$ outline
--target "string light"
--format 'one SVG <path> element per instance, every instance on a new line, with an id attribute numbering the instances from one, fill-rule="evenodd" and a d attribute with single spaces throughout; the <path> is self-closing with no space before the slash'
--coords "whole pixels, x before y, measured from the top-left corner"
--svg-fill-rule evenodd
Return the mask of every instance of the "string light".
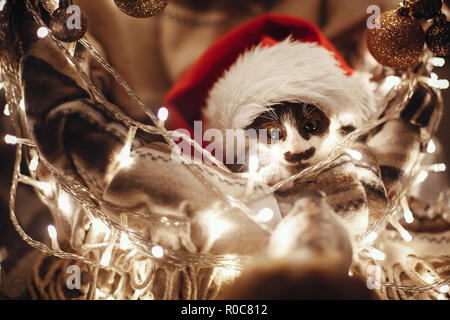
<path id="1" fill-rule="evenodd" d="M 56 251 L 60 251 L 60 249 L 57 238 L 57 232 L 56 228 L 52 225 L 49 225 L 47 229 L 48 229 L 48 231 L 49 237 L 50 235 L 52 249 Z"/>
<path id="2" fill-rule="evenodd" d="M 361 244 L 363 248 L 363 246 L 368 245 L 372 243 L 377 239 L 378 235 L 379 234 L 375 231 L 373 231 L 366 237 L 364 239 Z"/>
<path id="3" fill-rule="evenodd" d="M 31 146 L 35 146 L 34 142 L 30 140 L 16 137 L 16 136 L 11 135 L 7 134 L 4 139 L 5 143 L 8 144 L 12 145 L 21 144 Z"/>
<path id="4" fill-rule="evenodd" d="M 414 222 L 414 217 L 412 211 L 410 210 L 408 202 L 406 197 L 402 197 L 402 198 L 400 203 L 403 210 L 404 218 L 406 222 L 406 223 L 410 224 Z"/>
<path id="5" fill-rule="evenodd" d="M 169 114 L 169 112 L 167 108 L 166 107 L 162 107 L 158 109 L 157 116 L 160 121 L 164 123 L 168 118 Z"/>
<path id="6" fill-rule="evenodd" d="M 162 247 L 160 246 L 154 246 L 151 251 L 153 256 L 156 258 L 162 258 L 164 255 L 164 251 Z"/>
<path id="7" fill-rule="evenodd" d="M 427 147 L 427 153 L 433 154 L 436 150 L 436 146 L 433 140 L 430 140 L 430 141 Z"/>
<path id="8" fill-rule="evenodd" d="M 71 198 L 69 196 L 66 192 L 61 192 L 58 198 L 58 206 L 59 208 L 64 214 L 69 215 L 72 213 L 73 209 L 71 202 Z"/>
<path id="9" fill-rule="evenodd" d="M 4 139 L 6 144 L 14 145 L 17 144 L 18 140 L 17 137 L 7 134 Z"/>
<path id="10" fill-rule="evenodd" d="M 443 163 L 437 163 L 439 164 L 434 164 L 429 167 L 429 171 L 436 172 L 436 173 L 445 172 L 446 170 L 446 165 Z"/>
<path id="11" fill-rule="evenodd" d="M 42 27 L 38 28 L 37 32 L 37 36 L 40 38 L 44 38 L 48 36 L 49 32 L 48 28 L 46 27 Z"/>
<path id="12" fill-rule="evenodd" d="M 385 260 L 386 256 L 383 252 L 375 248 L 370 248 L 369 251 L 369 256 L 370 256 L 375 260 L 381 261 Z"/>
<path id="13" fill-rule="evenodd" d="M 427 171 L 424 170 L 420 172 L 417 177 L 416 182 L 418 184 L 422 183 L 427 179 L 428 175 L 429 175 Z"/>
<path id="14" fill-rule="evenodd" d="M 11 114 L 9 108 L 9 104 L 7 104 L 9 103 L 5 104 L 3 114 L 6 116 L 10 116 Z"/>
<path id="15" fill-rule="evenodd" d="M 413 241 L 412 240 L 412 235 L 397 221 L 393 219 L 391 219 L 390 222 L 393 227 L 398 231 L 403 239 L 407 242 Z"/>
<path id="16" fill-rule="evenodd" d="M 447 285 L 442 285 L 439 287 L 439 291 L 443 294 L 447 293 L 449 290 L 449 286 Z"/>
<path id="17" fill-rule="evenodd" d="M 114 246 L 115 240 L 116 242 L 116 237 L 115 233 L 111 233 L 110 236 L 110 238 L 108 242 L 108 245 L 101 258 L 100 263 L 101 265 L 105 267 L 109 266 L 112 258 L 112 251 Z"/>
<path id="18" fill-rule="evenodd" d="M 30 171 L 34 172 L 35 171 L 36 171 L 39 164 L 39 157 L 37 153 L 35 152 L 33 157 L 31 161 L 30 162 L 29 167 Z"/>
<path id="19" fill-rule="evenodd" d="M 109 231 L 109 228 L 99 220 L 92 220 L 93 225 L 100 224 L 105 228 L 105 231 Z M 136 290 L 134 296 L 132 296 L 137 298 L 141 295 L 142 291 L 140 290 Z M 130 142 L 130 147 L 128 150 L 130 151 L 124 155 L 129 157 L 125 157 L 125 160 L 129 159 L 129 158 L 131 151 L 131 144 Z M 400 78 L 396 77 L 394 78 L 398 78 L 394 81 L 398 81 L 398 84 L 402 83 L 401 82 Z M 162 251 L 163 255 L 164 253 L 164 251 L 162 247 L 156 246 L 157 247 L 159 247 Z M 358 156 L 355 157 L 351 156 L 357 160 Z M 122 239 L 122 234 L 121 235 L 121 241 Z M 153 250 L 155 247 L 152 250 L 152 254 L 153 254 Z M 48 35 L 48 30 L 46 30 L 47 32 Z M 359 153 L 361 156 L 362 159 L 362 155 Z M 158 117 L 159 119 L 159 115 L 158 113 Z M 126 233 L 122 233 L 124 234 L 126 235 Z M 219 221 L 222 222 L 223 224 L 223 221 Z M 155 257 L 157 256 L 155 255 L 154 255 Z M 6 0 L 1 0 L 4 1 Z M 258 170 L 257 168 L 256 171 Z M 368 238 L 370 235 L 369 233 L 369 235 Z M 112 246 L 111 249 L 112 251 Z M 380 252 L 383 254 L 381 251 Z M 226 269 L 228 268 L 223 268 Z M 225 273 L 227 272 L 226 270 Z M 351 270 L 349 273 L 350 274 Z M 272 213 L 273 215 L 273 212 Z M 55 230 L 56 232 L 56 229 Z M 135 252 L 135 249 L 134 250 Z M 102 258 L 103 260 L 103 257 Z M 443 295 L 442 296 L 443 298 Z"/>
<path id="20" fill-rule="evenodd" d="M 440 57 L 434 57 L 430 59 L 430 63 L 435 67 L 443 67 L 445 64 L 445 59 Z"/>
<path id="21" fill-rule="evenodd" d="M 264 208 L 258 212 L 256 219 L 258 219 L 257 220 L 264 223 L 268 222 L 273 219 L 274 214 L 273 210 L 269 208 Z"/>
<path id="22" fill-rule="evenodd" d="M 136 127 L 131 127 L 128 133 L 126 141 L 124 146 L 117 156 L 116 155 L 116 159 L 119 163 L 119 170 L 120 168 L 129 167 L 133 162 L 133 160 L 130 155 L 131 155 L 131 148 L 137 129 Z"/>
<path id="23" fill-rule="evenodd" d="M 354 159 L 358 161 L 362 160 L 362 154 L 358 151 L 351 149 L 347 149 L 346 152 L 348 154 Z"/>
<path id="24" fill-rule="evenodd" d="M 428 284 L 432 284 L 436 282 L 436 278 L 434 276 L 430 275 L 427 275 L 423 277 L 423 280 Z"/>
<path id="25" fill-rule="evenodd" d="M 19 107 L 24 113 L 25 111 L 25 103 L 24 99 L 21 99 L 19 103 Z"/>

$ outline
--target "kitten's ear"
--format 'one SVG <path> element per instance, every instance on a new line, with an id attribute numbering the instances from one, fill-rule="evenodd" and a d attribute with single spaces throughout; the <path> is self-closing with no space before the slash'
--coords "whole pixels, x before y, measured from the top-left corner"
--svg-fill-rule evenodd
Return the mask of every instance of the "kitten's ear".
<path id="1" fill-rule="evenodd" d="M 354 126 L 350 125 L 344 125 L 346 126 L 341 126 L 340 131 L 343 136 L 344 136 L 356 130 L 356 128 Z"/>

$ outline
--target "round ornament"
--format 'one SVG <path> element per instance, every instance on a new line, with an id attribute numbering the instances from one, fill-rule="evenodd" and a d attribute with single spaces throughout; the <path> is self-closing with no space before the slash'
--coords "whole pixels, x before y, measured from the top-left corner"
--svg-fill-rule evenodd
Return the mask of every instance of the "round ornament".
<path id="1" fill-rule="evenodd" d="M 50 20 L 49 27 L 51 30 L 54 37 L 60 41 L 69 43 L 80 40 L 86 33 L 88 26 L 88 21 L 87 16 L 83 13 L 78 6 L 71 6 L 67 7 L 60 7 L 54 11 Z"/>
<path id="2" fill-rule="evenodd" d="M 426 41 L 427 45 L 432 52 L 437 56 L 441 57 L 445 57 L 450 56 L 450 22 L 446 21 L 445 16 L 443 16 L 436 20 L 431 27 L 427 30 L 426 35 Z"/>
<path id="3" fill-rule="evenodd" d="M 156 15 L 160 14 L 167 6 L 170 0 L 114 0 L 115 3 L 120 10 L 130 16 L 137 18 L 147 18 Z"/>
<path id="4" fill-rule="evenodd" d="M 367 33 L 367 42 L 368 48 L 373 57 L 381 64 L 388 67 L 399 68 L 405 68 L 410 66 L 415 63 L 422 53 L 424 45 L 424 33 L 420 23 L 408 15 L 404 7 L 396 10 L 385 12 L 380 16 L 380 28 L 369 29 Z"/>
<path id="5" fill-rule="evenodd" d="M 410 2 L 410 4 L 411 12 L 414 18 L 419 19 L 430 19 L 436 17 L 440 12 L 442 8 L 442 0 L 415 0 Z"/>

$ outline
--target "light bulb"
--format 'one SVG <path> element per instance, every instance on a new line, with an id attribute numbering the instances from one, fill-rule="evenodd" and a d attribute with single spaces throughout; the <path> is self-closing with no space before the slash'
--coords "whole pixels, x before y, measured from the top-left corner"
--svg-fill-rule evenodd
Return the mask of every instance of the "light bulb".
<path id="1" fill-rule="evenodd" d="M 17 144 L 18 140 L 16 136 L 14 136 L 7 134 L 5 137 L 5 143 L 12 145 L 13 145 Z"/>
<path id="2" fill-rule="evenodd" d="M 354 159 L 358 161 L 362 160 L 362 154 L 358 151 L 352 149 L 348 149 L 346 150 L 347 154 L 348 154 Z"/>
<path id="3" fill-rule="evenodd" d="M 157 116 L 160 121 L 164 122 L 168 119 L 169 113 L 168 109 L 165 107 L 161 107 L 158 111 Z"/>
<path id="4" fill-rule="evenodd" d="M 3 113 L 4 113 L 5 116 L 10 116 L 11 112 L 10 114 L 9 105 L 10 104 L 5 104 Z"/>
<path id="5" fill-rule="evenodd" d="M 35 154 L 30 162 L 29 167 L 30 171 L 36 171 L 37 168 L 39 163 L 39 158 L 37 154 Z"/>
<path id="6" fill-rule="evenodd" d="M 427 171 L 421 171 L 418 175 L 416 181 L 418 182 L 416 183 L 421 183 L 425 181 L 427 179 L 428 175 L 429 175 Z"/>
<path id="7" fill-rule="evenodd" d="M 436 150 L 436 146 L 433 140 L 430 140 L 430 141 L 427 147 L 427 153 L 430 153 L 431 154 L 435 152 Z"/>
<path id="8" fill-rule="evenodd" d="M 445 292 L 446 294 L 449 290 L 449 286 L 447 285 L 442 285 L 439 287 L 439 291 L 444 294 Z"/>
<path id="9" fill-rule="evenodd" d="M 258 221 L 263 222 L 268 222 L 273 219 L 274 214 L 272 209 L 268 208 L 262 208 L 264 209 L 260 210 L 256 217 Z"/>
<path id="10" fill-rule="evenodd" d="M 37 31 L 37 36 L 40 38 L 44 38 L 48 36 L 49 32 L 47 28 L 45 27 L 40 27 Z"/>
<path id="11" fill-rule="evenodd" d="M 160 246 L 154 246 L 151 251 L 153 256 L 156 258 L 162 258 L 164 254 L 164 251 L 162 247 Z"/>

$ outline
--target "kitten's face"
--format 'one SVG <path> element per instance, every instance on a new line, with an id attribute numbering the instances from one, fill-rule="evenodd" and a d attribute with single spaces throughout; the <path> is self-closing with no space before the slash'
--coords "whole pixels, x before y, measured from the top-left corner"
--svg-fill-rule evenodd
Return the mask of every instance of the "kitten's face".
<path id="1" fill-rule="evenodd" d="M 309 104 L 284 102 L 273 106 L 255 119 L 246 129 L 255 129 L 258 133 L 259 156 L 262 179 L 270 185 L 274 184 L 298 172 L 327 158 L 330 152 L 342 138 L 339 126 L 327 117 L 319 108 Z"/>

